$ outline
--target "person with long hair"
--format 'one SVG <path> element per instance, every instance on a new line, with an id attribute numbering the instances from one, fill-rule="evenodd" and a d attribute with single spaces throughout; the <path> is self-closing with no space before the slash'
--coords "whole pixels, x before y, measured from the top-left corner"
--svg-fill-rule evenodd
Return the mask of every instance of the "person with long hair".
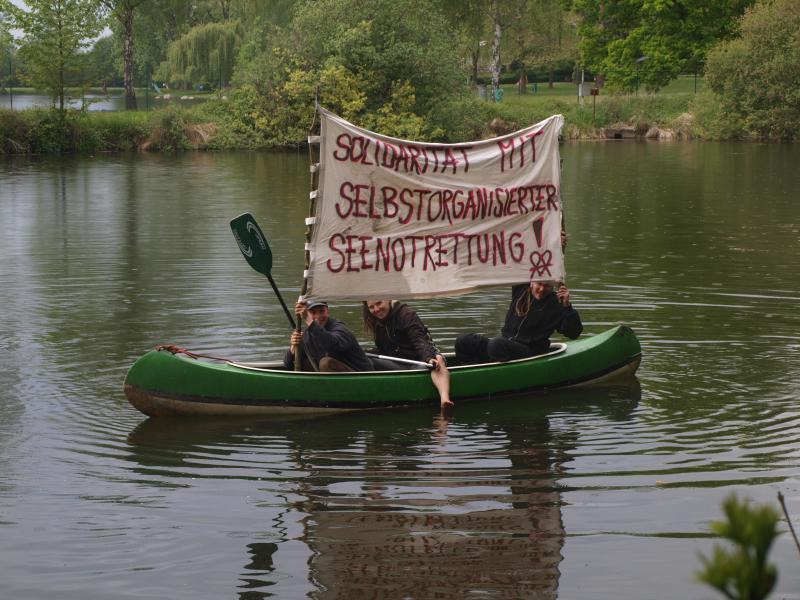
<path id="1" fill-rule="evenodd" d="M 383 355 L 428 363 L 431 367 L 431 378 L 440 395 L 440 403 L 442 408 L 453 406 L 450 396 L 450 376 L 445 359 L 435 345 L 427 329 L 418 315 L 405 303 L 388 300 L 369 300 L 364 302 L 362 308 L 365 332 L 373 338 L 378 352 Z M 391 361 L 385 361 L 376 366 L 378 370 L 385 368 L 398 368 L 387 364 Z"/>
<path id="2" fill-rule="evenodd" d="M 476 333 L 461 334 L 455 341 L 456 360 L 459 364 L 470 363 L 502 362 L 539 355 L 548 352 L 550 347 L 549 337 L 556 331 L 571 339 L 578 338 L 583 329 L 579 313 L 572 307 L 569 289 L 562 283 L 555 291 L 553 282 L 543 281 L 532 281 L 528 284 L 521 284 L 513 287 L 511 301 L 500 336 L 490 337 Z"/>

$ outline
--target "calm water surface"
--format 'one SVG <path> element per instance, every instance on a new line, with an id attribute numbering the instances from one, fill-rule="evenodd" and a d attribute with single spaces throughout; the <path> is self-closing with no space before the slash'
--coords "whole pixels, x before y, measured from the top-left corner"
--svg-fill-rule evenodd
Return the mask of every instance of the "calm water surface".
<path id="1" fill-rule="evenodd" d="M 107 95 L 96 93 L 88 93 L 78 98 L 68 98 L 66 103 L 69 108 L 80 109 L 86 104 L 86 109 L 90 111 L 125 111 L 125 98 L 123 93 L 115 92 Z M 47 109 L 54 105 L 53 99 L 46 94 L 12 92 L 11 95 L 5 91 L 0 96 L 0 109 L 12 109 L 16 110 L 33 109 Z M 137 102 L 140 110 L 145 110 L 151 108 L 157 108 L 169 103 L 179 103 L 183 105 L 192 105 L 205 101 L 209 96 L 194 97 L 192 91 L 180 91 L 168 93 L 169 98 L 165 98 L 166 94 L 161 96 L 156 95 L 154 91 L 146 95 L 140 90 L 137 94 Z M 180 99 L 185 96 L 193 98 L 182 100 Z"/>
<path id="2" fill-rule="evenodd" d="M 308 177 L 306 155 L 256 153 L 6 160 L 0 164 L 0 598 L 49 599 L 469 598 L 668 599 L 716 597 L 694 579 L 699 552 L 709 553 L 714 543 L 708 524 L 721 516 L 720 502 L 731 492 L 774 505 L 777 491 L 784 492 L 797 529 L 800 525 L 800 175 L 800 146 L 629 142 L 563 146 L 569 282 L 588 335 L 620 322 L 631 325 L 643 341 L 644 361 L 637 378 L 612 387 L 561 392 L 493 403 L 462 403 L 446 421 L 428 407 L 289 422 L 145 419 L 122 395 L 124 373 L 137 357 L 157 343 L 174 343 L 208 353 L 254 360 L 280 357 L 289 338 L 284 317 L 267 284 L 243 260 L 227 226 L 232 216 L 252 211 L 270 239 L 275 256 L 274 277 L 290 300 L 299 292 Z M 458 298 L 414 302 L 438 341 L 448 349 L 462 330 L 498 330 L 508 294 L 500 289 Z M 781 573 L 776 598 L 800 598 L 800 562 L 788 535 L 781 536 L 771 554 Z M 356 325 L 356 305 L 335 307 L 349 324 Z"/>

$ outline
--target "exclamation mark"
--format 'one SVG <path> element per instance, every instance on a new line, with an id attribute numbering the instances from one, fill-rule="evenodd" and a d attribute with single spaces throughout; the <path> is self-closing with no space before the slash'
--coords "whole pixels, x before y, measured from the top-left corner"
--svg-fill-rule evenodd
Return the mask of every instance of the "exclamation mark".
<path id="1" fill-rule="evenodd" d="M 537 247 L 542 247 L 542 231 L 543 227 L 544 217 L 540 217 L 533 222 L 533 231 L 536 239 Z"/>

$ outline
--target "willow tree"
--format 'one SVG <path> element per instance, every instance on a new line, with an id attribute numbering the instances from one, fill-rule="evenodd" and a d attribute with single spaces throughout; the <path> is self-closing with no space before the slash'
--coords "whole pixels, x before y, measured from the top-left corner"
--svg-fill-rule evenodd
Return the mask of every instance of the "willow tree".
<path id="1" fill-rule="evenodd" d="M 185 86 L 194 83 L 213 83 L 225 88 L 228 85 L 234 69 L 237 50 L 242 38 L 242 29 L 238 20 L 219 23 L 208 23 L 194 27 L 178 39 L 170 44 L 167 51 L 167 59 L 159 68 L 159 76 L 176 86 Z"/>
<path id="2" fill-rule="evenodd" d="M 14 7 L 8 7 L 14 26 L 24 33 L 20 47 L 19 55 L 25 66 L 25 80 L 32 86 L 49 91 L 61 111 L 65 109 L 65 88 L 68 79 L 79 80 L 83 65 L 80 52 L 89 45 L 92 39 L 100 30 L 99 18 L 93 0 L 26 0 L 26 10 Z"/>

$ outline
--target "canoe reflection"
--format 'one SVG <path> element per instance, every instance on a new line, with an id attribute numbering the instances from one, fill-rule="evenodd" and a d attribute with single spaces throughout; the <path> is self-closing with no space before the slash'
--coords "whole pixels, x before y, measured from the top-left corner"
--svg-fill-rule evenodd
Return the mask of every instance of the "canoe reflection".
<path id="1" fill-rule="evenodd" d="M 402 471 L 390 480 L 363 484 L 361 496 L 364 500 L 360 506 L 352 506 L 352 496 L 339 500 L 325 488 L 309 488 L 305 493 L 314 505 L 307 523 L 305 541 L 313 551 L 309 574 L 320 588 L 317 598 L 375 598 L 397 597 L 462 598 L 479 595 L 508 598 L 532 597 L 555 598 L 565 533 L 560 512 L 561 499 L 554 479 L 564 459 L 564 439 L 555 451 L 549 447 L 550 439 L 546 419 L 519 427 L 493 427 L 483 433 L 484 443 L 504 444 L 510 464 L 487 469 L 488 475 L 472 471 L 454 474 L 453 469 L 426 469 L 418 464 L 404 464 Z M 363 470 L 368 473 L 385 472 L 392 467 L 379 459 L 367 459 Z M 374 439 L 365 455 L 382 457 L 387 449 Z M 436 489 L 433 493 L 417 492 L 416 486 Z M 436 422 L 431 435 L 443 435 Z M 446 462 L 446 446 L 441 453 Z"/>
<path id="2" fill-rule="evenodd" d="M 239 576 L 238 596 L 243 600 L 267 597 L 285 582 L 288 574 L 275 571 L 275 559 L 300 541 L 310 552 L 305 569 L 312 589 L 307 595 L 318 599 L 427 597 L 440 598 L 556 598 L 565 534 L 559 481 L 571 451 L 578 444 L 580 432 L 552 426 L 553 415 L 584 412 L 611 420 L 628 420 L 641 395 L 637 381 L 613 388 L 572 390 L 542 397 L 458 407 L 449 420 L 424 409 L 349 414 L 329 418 L 277 423 L 147 420 L 131 432 L 128 441 L 145 473 L 166 457 L 157 447 L 168 446 L 171 464 L 179 466 L 185 456 L 214 447 L 229 451 L 252 435 L 251 440 L 279 437 L 289 443 L 284 461 L 292 466 L 281 483 L 290 483 L 291 492 L 285 496 L 285 513 L 294 533 L 290 535 L 282 518 L 272 521 L 270 531 L 253 531 L 254 537 L 270 535 L 276 542 L 247 544 L 250 559 Z"/>

